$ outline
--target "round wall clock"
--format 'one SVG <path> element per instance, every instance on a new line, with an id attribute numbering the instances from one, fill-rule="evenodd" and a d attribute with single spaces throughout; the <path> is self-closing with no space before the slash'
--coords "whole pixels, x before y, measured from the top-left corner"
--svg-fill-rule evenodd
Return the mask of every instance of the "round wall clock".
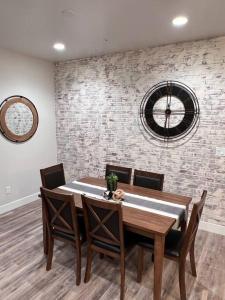
<path id="1" fill-rule="evenodd" d="M 150 134 L 154 138 L 158 140 L 167 142 L 176 141 L 187 136 L 195 127 L 199 118 L 200 110 L 197 98 L 194 92 L 186 85 L 177 81 L 163 81 L 151 88 L 145 95 L 141 103 L 140 110 L 140 116 L 141 122 L 146 132 Z"/>

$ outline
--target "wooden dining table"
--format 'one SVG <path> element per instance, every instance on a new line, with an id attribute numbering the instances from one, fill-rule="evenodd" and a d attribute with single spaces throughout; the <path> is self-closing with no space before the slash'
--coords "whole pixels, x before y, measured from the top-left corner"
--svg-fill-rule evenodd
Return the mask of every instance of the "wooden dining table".
<path id="1" fill-rule="evenodd" d="M 123 218 L 123 222 L 127 230 L 149 237 L 154 239 L 154 293 L 153 291 L 154 300 L 160 300 L 161 298 L 164 253 L 165 239 L 167 234 L 172 228 L 176 222 L 174 218 L 158 214 L 132 207 L 122 206 Z M 118 183 L 118 188 L 123 189 L 125 192 L 138 195 L 156 199 L 163 201 L 184 205 L 186 208 L 186 216 L 187 216 L 189 205 L 192 199 L 188 197 L 151 189 L 131 185 L 122 183 Z M 105 187 L 106 183 L 105 179 L 88 177 L 78 180 L 81 182 L 97 186 Z M 78 209 L 82 210 L 82 206 L 81 195 L 77 193 L 74 193 L 75 204 Z M 186 223 L 187 218 L 184 218 L 180 225 L 182 231 L 186 231 Z M 57 187 L 54 191 L 61 193 L 68 193 L 68 192 Z"/>

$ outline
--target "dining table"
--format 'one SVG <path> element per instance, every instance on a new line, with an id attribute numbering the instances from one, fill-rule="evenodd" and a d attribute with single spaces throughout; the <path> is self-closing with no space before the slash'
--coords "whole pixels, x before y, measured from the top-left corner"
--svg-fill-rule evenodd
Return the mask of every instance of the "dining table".
<path id="1" fill-rule="evenodd" d="M 161 300 L 163 265 L 165 242 L 165 238 L 170 230 L 175 227 L 184 232 L 186 231 L 189 205 L 192 201 L 191 197 L 184 196 L 172 193 L 165 192 L 128 184 L 118 183 L 118 188 L 123 190 L 130 201 L 121 201 L 122 207 L 123 223 L 126 229 L 132 232 L 146 236 L 154 239 L 154 283 L 153 300 Z M 82 210 L 81 194 L 85 194 L 89 196 L 103 199 L 103 193 L 106 188 L 106 179 L 100 178 L 86 177 L 54 189 L 53 191 L 60 193 L 73 193 L 74 195 L 75 206 L 80 210 Z"/>

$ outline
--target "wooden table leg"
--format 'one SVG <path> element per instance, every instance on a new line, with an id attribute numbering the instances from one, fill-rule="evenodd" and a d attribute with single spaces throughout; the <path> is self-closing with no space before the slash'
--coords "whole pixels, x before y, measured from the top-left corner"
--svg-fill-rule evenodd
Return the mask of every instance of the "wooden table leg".
<path id="1" fill-rule="evenodd" d="M 161 298 L 162 276 L 163 270 L 164 250 L 165 240 L 165 236 L 157 235 L 155 235 L 154 250 L 154 300 L 160 300 Z"/>

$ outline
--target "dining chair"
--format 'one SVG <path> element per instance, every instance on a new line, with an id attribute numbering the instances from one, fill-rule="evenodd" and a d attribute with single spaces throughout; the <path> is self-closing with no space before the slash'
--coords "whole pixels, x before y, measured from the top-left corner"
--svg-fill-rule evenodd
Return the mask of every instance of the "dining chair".
<path id="1" fill-rule="evenodd" d="M 205 189 L 202 194 L 200 202 L 194 204 L 193 207 L 189 223 L 185 234 L 178 230 L 171 230 L 167 235 L 165 241 L 165 257 L 169 259 L 173 260 L 177 262 L 179 266 L 179 276 L 180 296 L 181 300 L 187 300 L 186 294 L 185 275 L 185 268 L 186 258 L 188 253 L 190 254 L 191 272 L 194 277 L 198 277 L 197 276 L 195 261 L 195 256 L 194 252 L 195 242 L 197 232 L 203 209 L 205 202 L 207 193 Z M 137 281 L 141 282 L 143 270 L 144 250 L 145 248 L 153 252 L 154 250 L 154 240 L 149 238 L 141 237 L 138 244 L 138 266 Z"/>
<path id="2" fill-rule="evenodd" d="M 135 245 L 135 236 L 131 233 L 125 232 L 124 234 L 124 229 L 122 219 L 122 211 L 121 204 L 117 203 L 113 203 L 108 201 L 102 200 L 92 199 L 82 195 L 82 200 L 84 215 L 85 226 L 88 245 L 87 246 L 87 260 L 85 276 L 84 281 L 86 283 L 90 280 L 91 272 L 91 266 L 92 262 L 93 252 L 97 252 L 104 257 L 104 255 L 114 258 L 120 259 L 120 272 L 121 276 L 120 291 L 120 300 L 124 299 L 125 289 L 125 256 L 128 251 L 131 247 Z"/>
<path id="3" fill-rule="evenodd" d="M 161 191 L 163 190 L 164 176 L 164 174 L 160 174 L 151 172 L 144 171 L 135 169 L 134 171 L 133 184 L 133 185 L 137 186 L 141 186 L 141 187 L 153 189 Z"/>
<path id="4" fill-rule="evenodd" d="M 65 178 L 63 165 L 61 162 L 60 164 L 54 165 L 40 170 L 41 179 L 43 187 L 51 190 L 60 186 L 65 185 Z M 43 230 L 43 239 L 44 253 L 46 254 L 48 253 L 47 240 L 47 230 L 44 218 L 44 212 L 43 201 L 42 203 L 42 210 Z"/>
<path id="5" fill-rule="evenodd" d="M 65 185 L 65 178 L 63 164 L 62 163 L 49 167 L 40 170 L 42 185 L 44 187 L 51 190 L 60 186 Z"/>
<path id="6" fill-rule="evenodd" d="M 111 172 L 112 173 L 116 174 L 118 178 L 118 182 L 129 184 L 130 184 L 131 180 L 132 168 L 123 167 L 119 166 L 117 166 L 106 164 L 106 170 L 105 177 L 109 176 Z"/>
<path id="7" fill-rule="evenodd" d="M 71 243 L 75 248 L 77 261 L 75 270 L 76 274 L 76 284 L 79 285 L 81 280 L 81 245 L 85 239 L 85 233 L 84 225 L 78 219 L 77 212 L 74 200 L 74 194 L 67 194 L 57 193 L 45 188 L 41 188 L 41 197 L 42 197 L 45 209 L 44 210 L 47 227 L 48 234 L 47 235 L 48 248 L 47 263 L 46 270 L 51 270 L 53 253 L 54 241 L 56 239 L 61 240 L 65 242 Z"/>

